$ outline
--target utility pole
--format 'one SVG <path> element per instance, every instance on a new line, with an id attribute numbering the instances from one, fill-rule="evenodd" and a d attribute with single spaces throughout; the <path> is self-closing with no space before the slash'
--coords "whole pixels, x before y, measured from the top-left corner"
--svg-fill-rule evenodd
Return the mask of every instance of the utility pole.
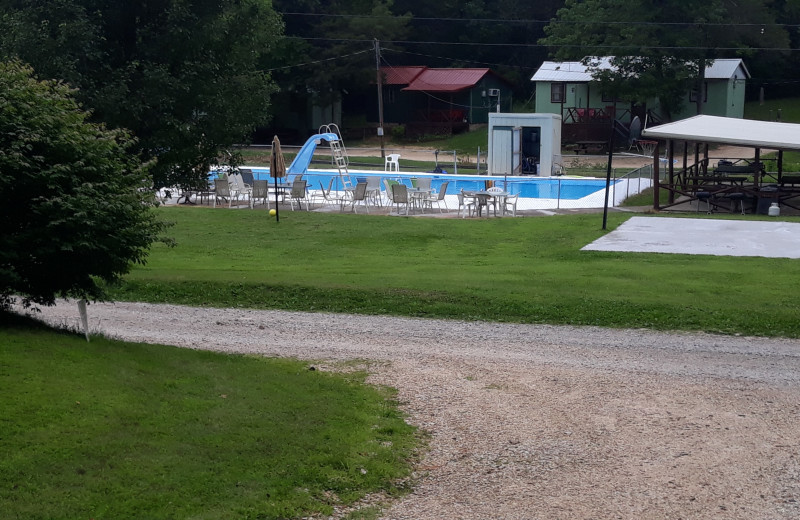
<path id="1" fill-rule="evenodd" d="M 384 131 L 382 86 L 382 75 L 380 69 L 380 48 L 378 39 L 374 39 L 376 63 L 376 71 L 378 103 L 378 115 L 379 119 L 378 134 L 380 139 L 381 153 L 381 157 L 385 159 L 384 135 Z"/>

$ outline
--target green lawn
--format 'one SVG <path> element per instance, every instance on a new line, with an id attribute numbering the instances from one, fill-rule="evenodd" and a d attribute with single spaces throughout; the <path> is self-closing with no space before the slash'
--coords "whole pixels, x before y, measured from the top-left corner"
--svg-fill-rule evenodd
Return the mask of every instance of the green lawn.
<path id="1" fill-rule="evenodd" d="M 584 252 L 579 249 L 602 235 L 600 214 L 530 218 L 474 220 L 401 218 L 379 216 L 282 212 L 279 225 L 262 211 L 197 208 L 162 208 L 161 213 L 177 224 L 171 229 L 178 247 L 156 246 L 147 265 L 135 269 L 115 294 L 116 298 L 200 305 L 404 315 L 517 322 L 636 327 L 795 337 L 800 336 L 799 306 L 795 286 L 800 270 L 796 260 L 682 255 Z M 608 226 L 613 229 L 630 215 L 611 213 Z"/>
<path id="2" fill-rule="evenodd" d="M 119 342 L 94 336 L 89 344 L 79 335 L 57 332 L 21 319 L 0 315 L 0 488 L 0 517 L 4 519 L 116 519 L 129 518 L 278 519 L 330 514 L 334 505 L 348 504 L 377 489 L 397 494 L 396 481 L 409 473 L 415 436 L 413 429 L 404 423 L 388 390 L 363 385 L 363 372 L 342 376 L 309 369 L 309 363 L 206 352 L 164 346 Z"/>
<path id="3" fill-rule="evenodd" d="M 781 122 L 796 123 L 800 123 L 800 98 L 781 98 L 783 99 L 766 100 L 763 105 L 756 101 L 747 102 L 745 105 L 744 118 L 751 119 L 769 121 L 776 121 L 779 113 Z"/>

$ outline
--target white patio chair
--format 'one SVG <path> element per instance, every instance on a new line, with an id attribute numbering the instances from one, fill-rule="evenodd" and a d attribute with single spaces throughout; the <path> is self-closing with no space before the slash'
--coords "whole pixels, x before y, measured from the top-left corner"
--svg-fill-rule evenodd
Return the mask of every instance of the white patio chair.
<path id="1" fill-rule="evenodd" d="M 486 190 L 488 193 L 492 194 L 490 200 L 489 198 L 489 203 L 492 207 L 494 211 L 495 217 L 497 214 L 497 208 L 498 204 L 497 193 L 502 193 L 506 191 L 499 187 L 492 186 Z M 487 210 L 488 212 L 488 207 Z"/>
<path id="2" fill-rule="evenodd" d="M 474 208 L 474 198 L 471 196 L 465 195 L 463 189 L 457 193 L 458 205 L 458 215 L 466 219 L 466 216 L 471 216 L 472 212 Z M 464 212 L 463 217 L 462 215 L 462 211 Z"/>
<path id="3" fill-rule="evenodd" d="M 400 171 L 399 166 L 399 159 L 401 156 L 401 154 L 390 154 L 385 157 L 385 171 Z"/>
<path id="4" fill-rule="evenodd" d="M 518 199 L 519 195 L 515 193 L 514 195 L 510 195 L 505 198 L 504 203 L 504 207 L 503 211 L 504 215 L 510 208 L 512 212 L 512 216 L 516 216 L 516 212 Z"/>

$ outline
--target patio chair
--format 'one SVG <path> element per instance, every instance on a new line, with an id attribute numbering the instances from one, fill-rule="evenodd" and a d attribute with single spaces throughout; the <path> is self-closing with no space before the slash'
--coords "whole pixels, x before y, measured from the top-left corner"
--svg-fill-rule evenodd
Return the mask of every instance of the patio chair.
<path id="1" fill-rule="evenodd" d="M 240 173 L 232 173 L 228 175 L 229 186 L 232 195 L 237 201 L 241 198 L 247 198 L 249 203 L 252 191 L 252 186 L 245 184 Z"/>
<path id="2" fill-rule="evenodd" d="M 431 190 L 431 183 L 432 179 L 429 177 L 421 177 L 419 178 L 411 178 L 412 186 L 421 190 Z"/>
<path id="3" fill-rule="evenodd" d="M 371 176 L 366 178 L 366 185 L 367 183 L 366 191 L 368 200 L 372 202 L 376 206 L 382 206 L 381 185 L 381 178 L 377 176 Z"/>
<path id="4" fill-rule="evenodd" d="M 323 187 L 322 181 L 319 182 L 320 187 L 320 191 L 313 193 L 311 199 L 311 205 L 318 201 L 322 204 L 340 204 L 342 200 L 332 193 L 332 188 L 336 178 L 331 177 L 327 190 Z"/>
<path id="5" fill-rule="evenodd" d="M 306 202 L 306 211 L 309 211 L 309 203 L 306 189 L 307 181 L 301 179 L 299 180 L 296 179 L 292 184 L 290 199 L 290 206 L 293 212 L 294 210 L 294 204 L 296 201 L 301 211 L 302 209 L 302 203 Z"/>
<path id="6" fill-rule="evenodd" d="M 408 190 L 406 186 L 402 184 L 399 183 L 391 185 L 392 195 L 392 201 L 396 208 L 398 215 L 400 212 L 400 205 L 404 203 L 406 210 L 406 215 L 410 214 L 409 213 L 410 201 L 408 194 Z"/>
<path id="7" fill-rule="evenodd" d="M 498 200 L 496 195 L 492 195 L 490 200 L 489 198 L 489 203 L 492 207 L 494 211 L 495 217 L 497 214 L 497 210 Z M 486 191 L 491 194 L 503 193 L 504 191 L 502 188 L 493 186 L 494 187 L 489 187 Z"/>
<path id="8" fill-rule="evenodd" d="M 239 173 L 244 184 L 252 187 L 254 184 L 254 177 L 252 169 L 240 168 Z"/>
<path id="9" fill-rule="evenodd" d="M 510 208 L 512 212 L 512 216 L 516 216 L 516 211 L 519 194 L 514 194 L 514 195 L 510 195 L 505 198 L 503 211 L 504 215 Z"/>
<path id="10" fill-rule="evenodd" d="M 223 201 L 227 200 L 229 204 L 229 207 L 231 207 L 232 201 L 232 196 L 228 180 L 227 178 L 219 178 L 214 180 L 215 192 L 214 196 L 213 207 L 215 208 L 217 204 L 217 201 L 221 200 Z"/>
<path id="11" fill-rule="evenodd" d="M 270 208 L 269 197 L 269 188 L 267 180 L 254 180 L 253 182 L 252 191 L 250 199 L 250 205 L 253 209 L 257 200 L 261 200 L 266 205 L 266 209 L 269 210 Z"/>
<path id="12" fill-rule="evenodd" d="M 461 216 L 463 209 L 464 213 L 462 218 L 466 218 L 467 215 L 471 216 L 473 210 L 475 206 L 474 203 L 474 198 L 465 194 L 463 189 L 457 193 L 458 205 L 458 215 Z"/>
<path id="13" fill-rule="evenodd" d="M 347 201 L 350 205 L 354 212 L 356 212 L 356 207 L 358 203 L 362 203 L 364 206 L 367 213 L 369 213 L 367 201 L 367 182 L 358 182 L 353 190 L 353 194 L 352 198 Z M 342 205 L 342 211 L 344 206 Z"/>
<path id="14" fill-rule="evenodd" d="M 474 203 L 475 210 L 478 216 L 482 216 L 485 207 L 487 217 L 489 214 L 489 207 L 491 203 L 492 198 L 490 195 L 483 193 L 476 193 L 474 197 Z"/>
<path id="15" fill-rule="evenodd" d="M 395 180 L 384 179 L 383 181 L 385 190 L 385 194 L 387 201 L 387 205 L 393 205 L 393 197 L 392 186 L 400 183 Z"/>
<path id="16" fill-rule="evenodd" d="M 448 185 L 449 185 L 449 181 L 442 183 L 439 190 L 438 194 L 435 194 L 423 200 L 432 209 L 434 202 L 438 207 L 441 214 L 442 212 L 441 204 L 445 203 L 445 209 L 448 209 L 445 198 Z"/>
<path id="17" fill-rule="evenodd" d="M 401 154 L 390 154 L 385 157 L 385 171 L 400 171 L 399 166 L 399 159 L 401 156 Z"/>

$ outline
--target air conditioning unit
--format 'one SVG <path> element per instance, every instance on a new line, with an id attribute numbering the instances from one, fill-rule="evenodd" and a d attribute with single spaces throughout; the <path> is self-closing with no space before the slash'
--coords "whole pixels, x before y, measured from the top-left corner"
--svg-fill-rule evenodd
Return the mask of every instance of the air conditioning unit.
<path id="1" fill-rule="evenodd" d="M 488 89 L 488 96 L 493 97 L 499 97 L 500 93 L 500 90 L 495 88 L 493 89 Z"/>

